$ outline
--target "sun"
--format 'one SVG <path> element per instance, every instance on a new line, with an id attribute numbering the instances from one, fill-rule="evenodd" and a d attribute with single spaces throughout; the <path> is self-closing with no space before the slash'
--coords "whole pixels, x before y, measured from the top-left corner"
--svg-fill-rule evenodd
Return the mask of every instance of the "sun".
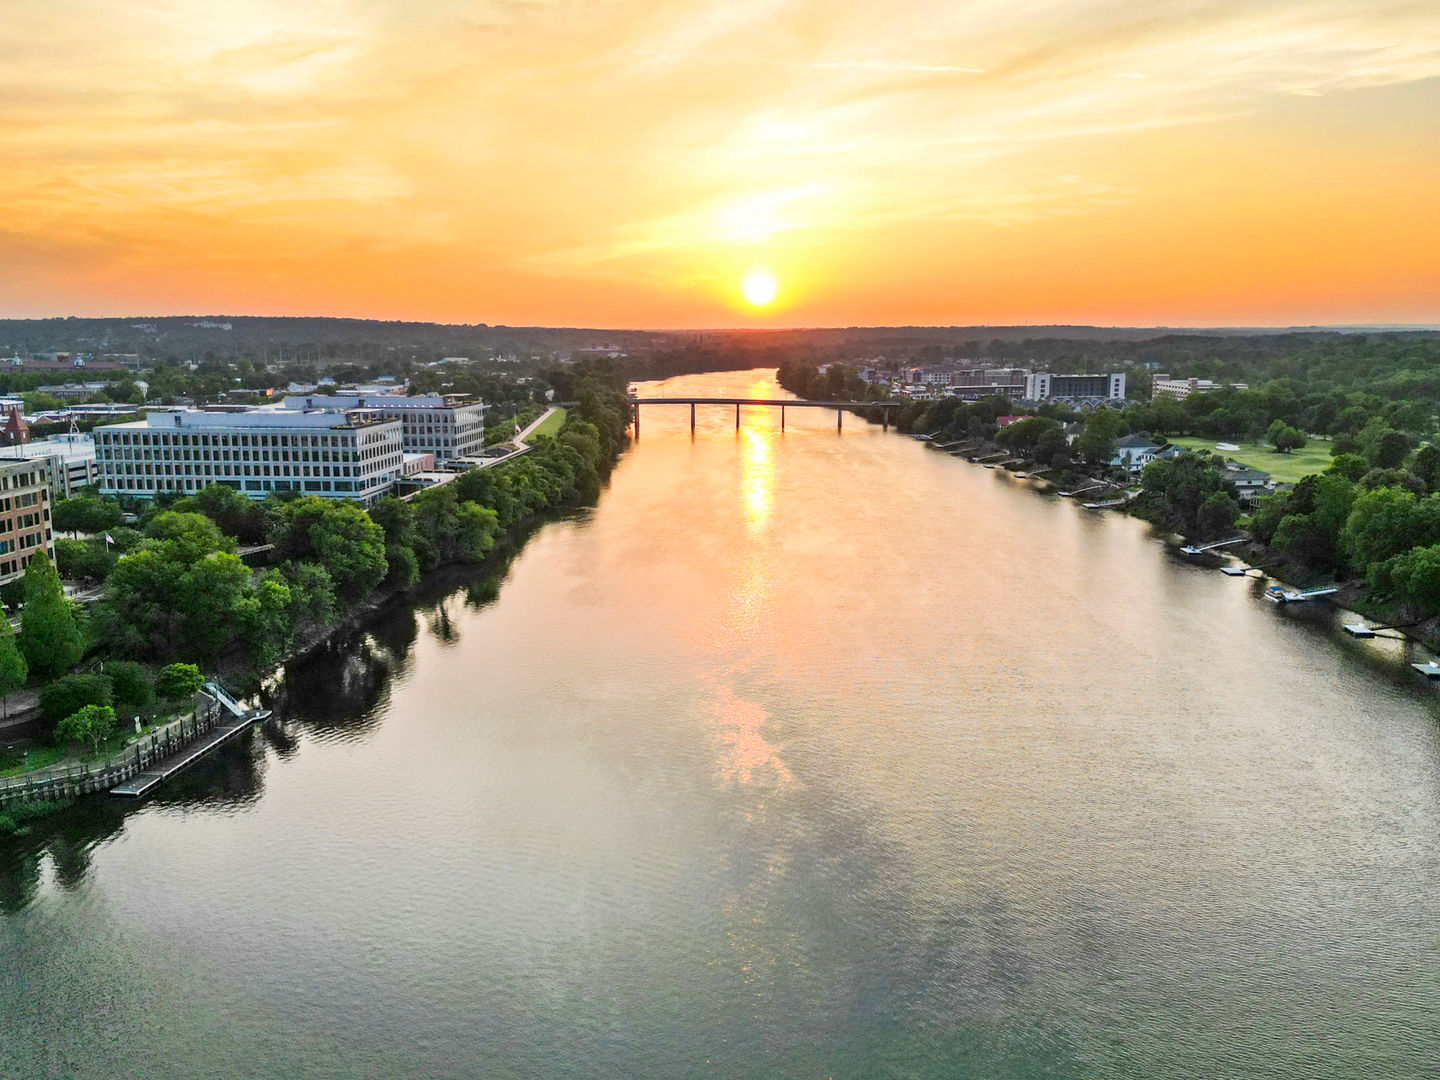
<path id="1" fill-rule="evenodd" d="M 764 307 L 771 303 L 778 295 L 780 284 L 775 274 L 766 269 L 752 269 L 741 282 L 741 290 L 747 301 L 755 307 Z"/>

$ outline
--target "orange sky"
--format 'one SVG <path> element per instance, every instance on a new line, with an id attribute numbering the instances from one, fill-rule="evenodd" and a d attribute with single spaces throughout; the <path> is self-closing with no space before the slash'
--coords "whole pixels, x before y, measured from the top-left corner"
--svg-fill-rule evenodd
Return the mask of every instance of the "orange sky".
<path id="1" fill-rule="evenodd" d="M 940 323 L 1270 324 L 1440 321 L 1440 23 L 1433 0 L 1150 0 L 871 0 L 595 0 L 8 0 L 0 43 L 0 315 L 217 313 L 322 314 L 489 323 L 660 327 Z M 757 268 L 779 277 L 778 299 L 760 312 L 745 303 L 740 282 Z"/>

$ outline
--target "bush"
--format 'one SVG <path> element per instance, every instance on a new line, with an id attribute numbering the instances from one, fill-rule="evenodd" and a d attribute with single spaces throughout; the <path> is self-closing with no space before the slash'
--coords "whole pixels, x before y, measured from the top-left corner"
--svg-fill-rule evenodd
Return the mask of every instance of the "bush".
<path id="1" fill-rule="evenodd" d="M 143 664 L 132 661 L 113 661 L 105 664 L 104 673 L 111 681 L 115 707 L 125 713 L 134 713 L 149 707 L 155 700 L 154 687 L 148 671 Z"/>
<path id="2" fill-rule="evenodd" d="M 113 686 L 110 678 L 104 675 L 92 674 L 63 676 L 46 686 L 40 695 L 41 708 L 47 722 L 54 724 L 90 705 L 109 706 L 113 704 Z"/>
<path id="3" fill-rule="evenodd" d="M 200 690 L 205 679 L 196 664 L 173 663 L 162 669 L 155 683 L 155 691 L 166 700 L 177 700 L 189 697 Z"/>

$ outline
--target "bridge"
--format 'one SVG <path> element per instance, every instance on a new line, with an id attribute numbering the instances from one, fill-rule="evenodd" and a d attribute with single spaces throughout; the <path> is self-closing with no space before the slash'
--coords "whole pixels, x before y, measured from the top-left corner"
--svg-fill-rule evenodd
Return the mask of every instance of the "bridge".
<path id="1" fill-rule="evenodd" d="M 640 407 L 654 405 L 690 405 L 690 426 L 693 434 L 696 426 L 696 407 L 702 405 L 734 406 L 735 422 L 737 432 L 740 426 L 742 407 L 767 407 L 780 409 L 780 430 L 785 431 L 785 413 L 787 408 L 816 408 L 837 410 L 837 432 L 842 430 L 844 411 L 851 409 L 877 409 L 881 411 L 883 429 L 888 431 L 890 410 L 899 406 L 897 402 L 821 401 L 797 399 L 728 398 L 723 397 L 630 397 L 630 402 L 635 438 L 640 436 Z"/>

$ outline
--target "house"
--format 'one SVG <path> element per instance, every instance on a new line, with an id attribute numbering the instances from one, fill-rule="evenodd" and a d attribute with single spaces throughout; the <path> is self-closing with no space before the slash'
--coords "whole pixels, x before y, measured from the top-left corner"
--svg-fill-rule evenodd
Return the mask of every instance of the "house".
<path id="1" fill-rule="evenodd" d="M 1226 482 L 1233 486 L 1242 505 L 1249 505 L 1256 499 L 1272 493 L 1275 486 L 1272 476 L 1263 471 L 1232 461 L 1226 461 L 1220 470 Z"/>
<path id="2" fill-rule="evenodd" d="M 1111 467 L 1124 469 L 1132 475 L 1138 475 L 1155 457 L 1165 447 L 1143 436 L 1131 435 L 1117 440 L 1115 447 L 1115 453 L 1109 463 Z"/>

